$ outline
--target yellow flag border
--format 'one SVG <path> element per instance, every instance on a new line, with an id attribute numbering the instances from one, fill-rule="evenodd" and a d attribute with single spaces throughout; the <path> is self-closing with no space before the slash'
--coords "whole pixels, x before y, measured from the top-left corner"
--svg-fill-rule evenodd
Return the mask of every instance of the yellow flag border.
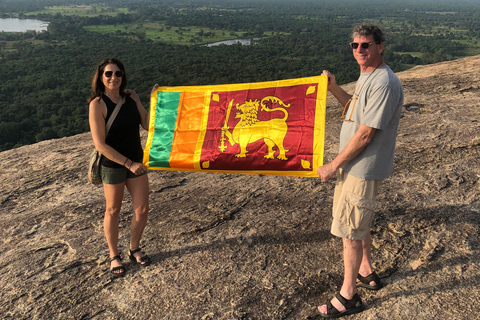
<path id="1" fill-rule="evenodd" d="M 156 90 L 151 93 L 150 101 L 149 118 L 148 134 L 146 144 L 144 150 L 143 164 L 148 168 L 149 158 L 150 151 L 153 140 L 154 132 L 155 117 L 155 113 L 157 105 L 158 95 L 159 90 Z"/>
<path id="2" fill-rule="evenodd" d="M 147 167 L 152 170 L 215 173 L 244 174 L 256 174 L 284 176 L 311 177 L 317 177 L 316 168 L 323 164 L 325 131 L 326 97 L 328 82 L 327 75 L 291 79 L 261 82 L 196 86 L 158 87 L 151 95 L 149 132 L 144 152 L 144 165 L 148 166 L 150 149 L 153 139 L 153 133 L 157 101 L 159 92 L 205 92 L 204 98 L 205 100 L 201 126 L 201 134 L 198 140 L 193 163 L 194 169 L 180 168 L 154 167 Z M 313 161 L 311 171 L 247 170 L 235 171 L 233 170 L 201 170 L 200 158 L 203 140 L 205 136 L 211 97 L 212 92 L 239 91 L 253 89 L 262 89 L 274 87 L 287 87 L 312 83 L 318 84 L 318 90 L 316 98 L 316 106 L 314 130 Z"/>

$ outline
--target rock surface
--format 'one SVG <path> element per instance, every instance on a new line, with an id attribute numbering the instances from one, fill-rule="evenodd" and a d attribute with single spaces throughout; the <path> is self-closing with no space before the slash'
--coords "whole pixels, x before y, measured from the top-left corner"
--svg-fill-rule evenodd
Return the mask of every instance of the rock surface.
<path id="1" fill-rule="evenodd" d="M 312 319 L 317 317 L 316 306 L 329 300 L 341 286 L 343 268 L 341 241 L 329 234 L 331 206 L 334 182 L 322 183 L 319 179 L 283 177 L 153 171 L 149 174 L 151 185 L 151 213 L 143 239 L 143 248 L 154 260 L 149 268 L 141 268 L 125 261 L 128 271 L 126 278 L 111 280 L 108 274 L 108 253 L 103 231 L 104 202 L 102 189 L 89 184 L 86 179 L 86 165 L 92 145 L 90 133 L 71 137 L 43 142 L 0 153 L 0 254 L 0 313 L 3 319 Z M 480 319 L 480 182 L 480 76 L 478 70 L 479 56 L 439 64 L 417 67 L 399 74 L 406 93 L 405 105 L 399 131 L 394 174 L 385 181 L 379 196 L 373 230 L 375 268 L 387 286 L 378 292 L 359 291 L 367 307 L 365 311 L 347 319 Z M 326 161 L 333 159 L 338 147 L 341 106 L 329 95 L 327 112 Z M 128 249 L 131 203 L 128 193 L 125 198 L 121 218 L 120 246 L 125 258 Z M 352 92 L 354 83 L 346 86 Z"/>

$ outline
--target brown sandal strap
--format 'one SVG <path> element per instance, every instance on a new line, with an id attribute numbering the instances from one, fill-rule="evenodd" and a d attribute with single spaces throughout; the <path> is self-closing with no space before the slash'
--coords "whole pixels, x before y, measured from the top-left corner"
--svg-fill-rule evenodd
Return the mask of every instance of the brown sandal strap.
<path id="1" fill-rule="evenodd" d="M 130 250 L 130 254 L 132 255 L 136 253 L 141 251 L 141 248 L 136 248 L 138 249 Z"/>
<path id="2" fill-rule="evenodd" d="M 378 285 L 380 283 L 380 279 L 378 275 L 374 272 L 371 273 L 371 274 L 365 277 L 364 277 L 359 274 L 357 278 L 363 283 L 365 284 L 369 284 L 373 281 L 374 282 Z"/>
<path id="3" fill-rule="evenodd" d="M 345 298 L 339 293 L 337 293 L 335 297 L 339 300 L 339 301 L 345 308 L 347 310 L 357 307 L 357 303 L 360 302 L 360 306 L 362 303 L 361 299 L 357 293 L 349 300 Z"/>
<path id="4" fill-rule="evenodd" d="M 122 260 L 120 255 L 117 255 L 113 257 L 110 259 L 110 262 L 114 262 L 112 261 L 117 260 L 118 259 L 121 263 Z"/>

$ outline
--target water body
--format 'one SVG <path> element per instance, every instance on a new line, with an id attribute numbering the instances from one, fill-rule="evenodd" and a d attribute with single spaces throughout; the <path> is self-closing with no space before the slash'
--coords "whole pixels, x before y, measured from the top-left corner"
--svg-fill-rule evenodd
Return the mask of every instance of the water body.
<path id="1" fill-rule="evenodd" d="M 204 45 L 203 46 L 211 47 L 215 46 L 224 45 L 234 45 L 239 43 L 242 45 L 250 45 L 252 41 L 250 40 L 252 39 L 231 39 L 233 40 L 229 40 L 221 41 Z M 255 38 L 252 40 L 257 41 L 261 39 L 262 38 Z"/>
<path id="2" fill-rule="evenodd" d="M 16 19 L 8 18 L 6 19 L 0 19 L 0 32 L 4 31 L 5 32 L 25 32 L 33 30 L 39 32 L 46 31 L 49 23 L 44 21 L 31 19 Z"/>

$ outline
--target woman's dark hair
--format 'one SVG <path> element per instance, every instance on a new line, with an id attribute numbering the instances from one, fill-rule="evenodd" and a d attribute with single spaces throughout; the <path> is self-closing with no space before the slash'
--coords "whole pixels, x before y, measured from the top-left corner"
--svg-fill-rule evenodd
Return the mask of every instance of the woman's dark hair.
<path id="1" fill-rule="evenodd" d="M 90 97 L 88 101 L 90 102 L 96 98 L 101 97 L 105 89 L 105 87 L 101 79 L 103 75 L 105 67 L 110 64 L 114 64 L 118 66 L 119 69 L 123 72 L 122 81 L 120 88 L 120 95 L 124 98 L 127 94 L 126 95 L 127 78 L 124 66 L 121 61 L 115 58 L 108 58 L 101 61 L 96 68 L 95 75 L 94 73 L 92 84 L 92 92 Z"/>
<path id="2" fill-rule="evenodd" d="M 352 38 L 353 38 L 358 35 L 364 37 L 373 36 L 374 40 L 376 44 L 379 44 L 386 41 L 386 38 L 382 31 L 376 26 L 371 24 L 368 24 L 364 23 L 366 24 L 362 24 L 356 25 L 353 29 Z"/>

